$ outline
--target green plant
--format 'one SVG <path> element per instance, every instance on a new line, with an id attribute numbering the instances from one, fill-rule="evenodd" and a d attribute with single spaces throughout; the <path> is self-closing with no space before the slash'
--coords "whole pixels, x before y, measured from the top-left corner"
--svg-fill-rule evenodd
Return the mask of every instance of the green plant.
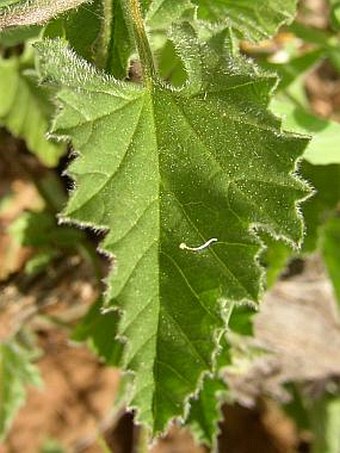
<path id="1" fill-rule="evenodd" d="M 220 402 L 227 391 L 219 373 L 230 361 L 230 346 L 224 335 L 227 330 L 248 334 L 251 314 L 259 304 L 265 287 L 264 252 L 267 243 L 268 272 L 276 276 L 290 256 L 297 254 L 303 244 L 304 225 L 300 211 L 306 209 L 308 241 L 312 250 L 319 239 L 332 277 L 337 280 L 339 263 L 330 244 L 339 233 L 336 207 L 340 197 L 335 190 L 329 198 L 325 188 L 312 200 L 300 205 L 312 195 L 311 180 L 317 189 L 325 167 L 319 173 L 317 165 L 339 164 L 339 153 L 333 152 L 322 158 L 322 151 L 304 133 L 320 128 L 339 134 L 339 125 L 314 118 L 289 90 L 306 68 L 298 65 L 293 76 L 283 74 L 277 90 L 279 67 L 247 59 L 239 52 L 239 40 L 257 41 L 273 36 L 280 25 L 291 23 L 296 11 L 296 1 L 248 0 L 211 2 L 203 0 L 97 0 L 91 3 L 71 0 L 55 1 L 37 0 L 30 2 L 4 2 L 0 20 L 1 37 L 0 86 L 11 86 L 13 91 L 4 89 L 0 109 L 0 121 L 9 131 L 25 140 L 29 149 L 45 164 L 54 167 L 65 150 L 63 142 L 69 142 L 77 155 L 66 170 L 77 185 L 60 217 L 66 222 L 107 232 L 99 248 L 113 260 L 106 284 L 102 314 L 97 302 L 73 334 L 80 340 L 89 339 L 97 353 L 111 365 L 118 365 L 133 376 L 124 397 L 128 406 L 136 409 L 136 419 L 154 436 L 164 431 L 172 418 L 177 417 L 192 426 L 200 440 L 212 445 L 216 436 Z M 44 254 L 60 240 L 63 245 L 84 239 L 68 229 L 54 233 L 50 212 L 25 216 L 12 230 L 29 243 L 40 236 Z M 334 41 L 321 44 L 327 55 L 335 55 Z M 268 108 L 271 101 L 275 111 L 287 114 L 284 123 Z M 307 66 L 319 60 L 322 54 L 315 51 Z M 303 155 L 310 163 L 303 164 L 302 177 L 298 165 Z M 24 98 L 32 105 L 27 116 L 23 106 Z M 44 135 L 52 119 L 49 131 L 52 142 L 45 142 Z M 45 223 L 53 231 L 49 236 L 42 232 Z M 296 108 L 304 121 L 296 125 Z M 23 42 L 24 52 L 17 55 L 18 46 Z M 54 115 L 52 99 L 59 105 Z"/>

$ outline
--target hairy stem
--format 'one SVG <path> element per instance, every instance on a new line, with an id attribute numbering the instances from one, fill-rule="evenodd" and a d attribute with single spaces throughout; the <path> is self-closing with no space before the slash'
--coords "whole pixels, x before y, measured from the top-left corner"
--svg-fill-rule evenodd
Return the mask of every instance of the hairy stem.
<path id="1" fill-rule="evenodd" d="M 105 68 L 107 63 L 108 57 L 108 51 L 111 38 L 111 31 L 112 25 L 113 11 L 112 0 L 102 0 L 102 4 L 103 14 L 104 17 L 101 25 L 100 38 L 100 44 L 98 47 L 99 51 L 98 52 L 97 65 L 101 68 Z"/>
<path id="2" fill-rule="evenodd" d="M 127 0 L 126 5 L 127 10 L 126 11 L 133 28 L 134 33 L 137 47 L 142 67 L 144 81 L 147 87 L 151 89 L 156 73 L 153 58 L 149 43 L 145 29 L 144 25 L 144 21 L 142 15 L 140 7 L 139 0 Z"/>

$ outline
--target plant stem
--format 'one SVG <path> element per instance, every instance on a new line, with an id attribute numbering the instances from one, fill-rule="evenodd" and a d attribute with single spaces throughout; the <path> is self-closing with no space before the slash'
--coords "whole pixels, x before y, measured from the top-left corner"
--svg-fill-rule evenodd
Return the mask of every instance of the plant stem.
<path id="1" fill-rule="evenodd" d="M 102 0 L 103 16 L 103 20 L 101 25 L 100 38 L 100 44 L 98 47 L 98 54 L 96 62 L 100 68 L 105 68 L 107 64 L 108 56 L 108 50 L 110 42 L 111 37 L 111 33 L 113 14 L 113 9 L 112 0 Z"/>
<path id="2" fill-rule="evenodd" d="M 144 21 L 142 15 L 140 7 L 139 0 L 127 0 L 126 5 L 126 11 L 133 28 L 134 33 L 137 47 L 142 67 L 144 81 L 147 87 L 151 90 L 153 83 L 153 81 L 156 75 L 156 72 L 153 60 L 152 54 L 147 36 L 144 25 Z"/>

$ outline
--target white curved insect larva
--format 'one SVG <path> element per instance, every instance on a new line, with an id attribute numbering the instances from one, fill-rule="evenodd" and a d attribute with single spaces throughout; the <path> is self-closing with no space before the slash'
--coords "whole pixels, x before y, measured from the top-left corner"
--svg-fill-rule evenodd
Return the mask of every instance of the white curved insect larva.
<path id="1" fill-rule="evenodd" d="M 183 250 L 187 250 L 197 252 L 201 251 L 205 249 L 210 246 L 213 242 L 217 242 L 219 240 L 216 238 L 212 238 L 210 239 L 200 246 L 196 247 L 192 247 L 188 246 L 184 243 L 179 244 L 179 248 Z"/>

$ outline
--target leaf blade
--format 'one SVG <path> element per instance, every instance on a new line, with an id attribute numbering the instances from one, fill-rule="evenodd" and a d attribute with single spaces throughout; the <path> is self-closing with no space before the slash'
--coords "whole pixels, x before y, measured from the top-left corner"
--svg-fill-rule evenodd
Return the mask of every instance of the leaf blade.
<path id="1" fill-rule="evenodd" d="M 295 204 L 308 193 L 306 185 L 294 176 L 296 161 L 306 144 L 306 139 L 280 132 L 278 120 L 266 111 L 273 80 L 261 77 L 241 59 L 232 65 L 224 63 L 225 55 L 219 57 L 198 43 L 190 27 L 184 26 L 178 30 L 178 51 L 191 49 L 190 58 L 184 61 L 190 76 L 188 84 L 177 90 L 155 79 L 152 89 L 117 81 L 98 72 L 63 46 L 62 42 L 38 44 L 42 74 L 48 81 L 63 85 L 57 96 L 63 107 L 55 121 L 54 132 L 62 136 L 72 136 L 73 146 L 81 153 L 68 170 L 77 184 L 64 215 L 79 223 L 107 230 L 107 235 L 101 247 L 117 262 L 108 278 L 107 303 L 120 311 L 119 337 L 126 342 L 122 361 L 123 367 L 134 374 L 134 388 L 129 405 L 139 408 L 139 420 L 151 426 L 154 432 L 160 432 L 172 416 L 182 416 L 184 402 L 195 390 L 204 373 L 212 369 L 220 336 L 225 328 L 225 317 L 221 312 L 227 300 L 257 302 L 261 292 L 262 272 L 256 260 L 262 245 L 251 230 L 253 225 L 264 225 L 278 235 L 299 243 L 302 235 L 302 223 Z M 200 245 L 212 237 L 219 239 L 200 253 L 184 250 L 179 246 L 184 242 L 191 246 Z M 83 74 L 79 88 L 79 69 Z M 253 165 L 250 178 L 245 177 Z M 282 187 L 286 192 L 282 203 Z M 256 191 L 249 192 L 256 182 Z M 249 154 L 249 146 L 256 150 Z"/>

